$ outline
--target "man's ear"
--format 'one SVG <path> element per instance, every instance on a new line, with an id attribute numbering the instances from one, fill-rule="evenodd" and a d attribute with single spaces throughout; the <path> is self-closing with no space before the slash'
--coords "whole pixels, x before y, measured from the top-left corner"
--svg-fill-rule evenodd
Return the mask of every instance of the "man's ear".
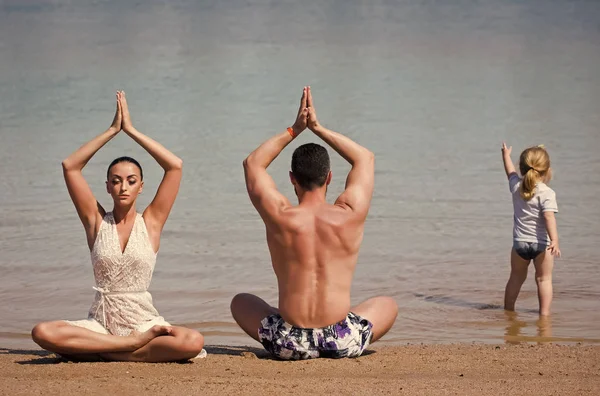
<path id="1" fill-rule="evenodd" d="M 289 174 L 290 181 L 293 186 L 295 194 L 298 198 L 298 184 L 294 176 L 292 171 L 290 171 Z"/>
<path id="2" fill-rule="evenodd" d="M 331 183 L 332 177 L 332 171 L 330 170 L 327 177 L 326 181 L 326 185 L 329 185 Z"/>

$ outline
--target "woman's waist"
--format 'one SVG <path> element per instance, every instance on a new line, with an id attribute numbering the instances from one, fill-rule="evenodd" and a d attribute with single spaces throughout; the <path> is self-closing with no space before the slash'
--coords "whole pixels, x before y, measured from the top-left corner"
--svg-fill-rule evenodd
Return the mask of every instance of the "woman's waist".
<path id="1" fill-rule="evenodd" d="M 93 288 L 97 294 L 104 296 L 131 295 L 150 294 L 147 286 L 133 286 L 105 285 L 103 286 L 93 286 Z"/>
<path id="2" fill-rule="evenodd" d="M 128 289 L 116 289 L 118 288 L 110 289 L 96 286 L 92 288 L 96 291 L 94 302 L 95 304 L 99 304 L 123 307 L 132 307 L 132 309 L 140 309 L 140 307 L 153 307 L 152 296 L 148 290 L 143 288 L 137 289 L 132 288 Z"/>
<path id="3" fill-rule="evenodd" d="M 146 290 L 123 290 L 107 291 L 98 287 L 94 287 L 96 294 L 90 310 L 95 312 L 98 311 L 103 311 L 112 313 L 117 312 L 128 315 L 131 313 L 146 313 L 152 315 L 156 314 L 157 312 L 154 306 L 151 294 Z"/>

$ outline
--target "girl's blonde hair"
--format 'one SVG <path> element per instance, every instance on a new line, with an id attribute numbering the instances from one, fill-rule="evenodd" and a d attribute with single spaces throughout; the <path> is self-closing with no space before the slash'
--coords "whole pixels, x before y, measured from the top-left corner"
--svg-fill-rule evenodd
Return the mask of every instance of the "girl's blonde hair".
<path id="1" fill-rule="evenodd" d="M 528 148 L 523 151 L 520 156 L 519 166 L 521 175 L 523 176 L 520 192 L 521 197 L 526 201 L 528 201 L 534 197 L 536 184 L 540 181 L 546 182 L 551 178 L 550 159 L 548 153 L 542 145 Z"/>

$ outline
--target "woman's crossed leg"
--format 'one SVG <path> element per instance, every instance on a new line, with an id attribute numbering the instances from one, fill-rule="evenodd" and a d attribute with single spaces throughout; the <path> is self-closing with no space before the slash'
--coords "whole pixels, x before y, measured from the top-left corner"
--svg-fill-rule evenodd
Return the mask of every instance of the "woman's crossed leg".
<path id="1" fill-rule="evenodd" d="M 43 322 L 35 326 L 32 332 L 32 339 L 44 349 L 78 360 L 101 359 L 119 361 L 157 362 L 179 361 L 194 358 L 201 352 L 204 342 L 203 336 L 195 330 L 176 326 L 155 325 L 145 332 L 133 332 L 128 336 L 118 336 L 97 332 L 84 328 L 72 325 L 64 321 L 54 321 L 50 322 Z"/>

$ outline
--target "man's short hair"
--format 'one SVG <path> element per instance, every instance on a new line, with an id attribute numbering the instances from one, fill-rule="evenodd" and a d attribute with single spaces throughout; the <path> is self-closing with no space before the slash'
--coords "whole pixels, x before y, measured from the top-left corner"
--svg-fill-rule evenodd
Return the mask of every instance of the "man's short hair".
<path id="1" fill-rule="evenodd" d="M 296 181 L 304 189 L 310 191 L 316 188 L 321 187 L 326 183 L 330 168 L 330 159 L 327 151 L 324 147 L 314 143 L 308 143 L 298 147 L 292 155 L 291 170 Z"/>

